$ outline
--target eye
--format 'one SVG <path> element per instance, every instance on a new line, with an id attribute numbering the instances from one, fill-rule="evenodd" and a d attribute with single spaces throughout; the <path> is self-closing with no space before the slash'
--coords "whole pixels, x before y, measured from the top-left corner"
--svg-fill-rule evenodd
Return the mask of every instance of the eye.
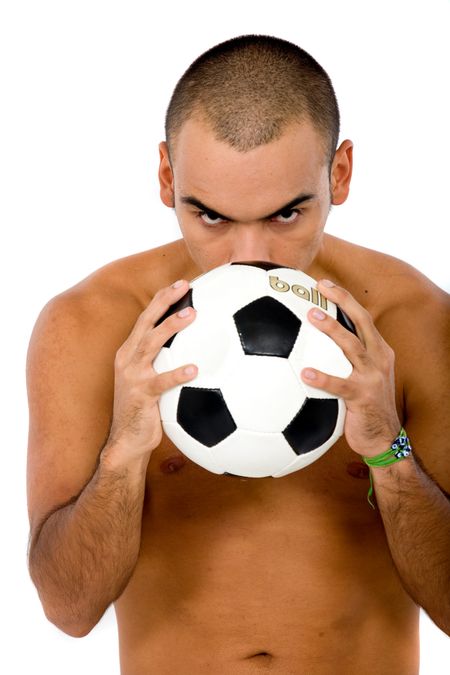
<path id="1" fill-rule="evenodd" d="M 197 213 L 197 217 L 198 217 L 207 225 L 211 226 L 220 224 L 220 222 L 223 222 L 223 219 L 219 217 L 216 213 L 212 212 L 201 211 Z"/>
<path id="2" fill-rule="evenodd" d="M 292 223 L 296 220 L 297 216 L 301 214 L 301 209 L 287 209 L 274 218 L 275 221 L 286 224 Z"/>

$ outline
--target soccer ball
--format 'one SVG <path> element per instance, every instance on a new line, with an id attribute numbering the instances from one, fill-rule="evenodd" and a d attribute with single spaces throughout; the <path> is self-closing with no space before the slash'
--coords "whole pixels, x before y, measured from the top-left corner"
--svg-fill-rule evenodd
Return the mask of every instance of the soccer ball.
<path id="1" fill-rule="evenodd" d="M 192 362 L 198 366 L 198 375 L 186 384 L 175 386 L 160 396 L 159 407 L 164 432 L 187 457 L 213 473 L 249 477 L 281 477 L 307 466 L 322 456 L 343 433 L 345 406 L 343 400 L 304 383 L 299 376 L 302 368 L 309 366 L 343 378 L 350 376 L 353 367 L 335 342 L 312 325 L 305 315 L 315 304 L 355 333 L 353 324 L 339 308 L 318 292 L 315 280 L 298 270 L 273 263 L 256 261 L 225 264 L 199 276 L 190 283 L 190 289 L 159 321 L 187 306 L 193 306 L 198 312 L 193 322 L 168 340 L 154 360 L 153 367 L 158 374 Z"/>

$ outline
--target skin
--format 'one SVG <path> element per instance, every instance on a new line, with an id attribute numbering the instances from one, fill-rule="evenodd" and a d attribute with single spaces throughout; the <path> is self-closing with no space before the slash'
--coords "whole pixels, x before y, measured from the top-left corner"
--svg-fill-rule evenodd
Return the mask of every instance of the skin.
<path id="1" fill-rule="evenodd" d="M 162 201 L 167 206 L 175 208 L 181 231 L 190 255 L 201 271 L 206 271 L 226 262 L 237 260 L 273 260 L 297 267 L 316 277 L 323 272 L 323 232 L 331 204 L 342 204 L 347 198 L 351 181 L 353 144 L 348 140 L 343 142 L 336 153 L 332 168 L 331 185 L 320 136 L 310 124 L 294 125 L 278 140 L 245 153 L 239 153 L 225 143 L 217 142 L 208 126 L 192 117 L 185 124 L 175 144 L 173 168 L 170 164 L 167 143 L 160 143 L 161 161 L 159 175 Z M 268 220 L 264 217 L 280 208 L 300 193 L 315 195 L 310 201 L 300 204 L 298 218 L 292 213 Z M 193 195 L 215 212 L 226 215 L 235 222 L 198 217 L 198 208 L 182 203 L 182 197 Z M 217 223 L 208 232 L 206 223 Z"/>
<path id="2" fill-rule="evenodd" d="M 37 322 L 30 344 L 28 363 L 30 418 L 28 493 L 30 520 L 30 572 L 48 618 L 70 635 L 84 636 L 94 627 L 110 603 L 114 602 L 119 628 L 121 668 L 124 675 L 159 673 L 247 674 L 268 668 L 275 673 L 359 674 L 366 671 L 407 675 L 419 672 L 418 618 L 421 605 L 443 630 L 450 632 L 449 578 L 450 505 L 443 491 L 450 491 L 447 455 L 449 374 L 447 344 L 450 326 L 448 297 L 414 269 L 397 260 L 323 234 L 330 205 L 342 204 L 348 196 L 352 169 L 352 143 L 347 140 L 338 147 L 329 176 L 319 136 L 309 124 L 293 125 L 276 141 L 242 154 L 217 141 L 203 120 L 191 119 L 181 130 L 170 162 L 166 144 L 161 142 L 159 179 L 163 204 L 175 209 L 183 239 L 109 264 L 47 304 Z M 268 260 L 302 269 L 320 281 L 320 291 L 343 308 L 356 325 L 358 337 L 351 335 L 332 319 L 310 312 L 309 319 L 341 345 L 355 369 L 346 381 L 307 368 L 300 376 L 345 398 L 348 411 L 344 436 L 317 462 L 281 479 L 246 480 L 212 474 L 187 459 L 162 433 L 157 404 L 162 391 L 196 376 L 177 371 L 155 375 L 151 363 L 167 339 L 196 319 L 194 309 L 186 317 L 171 316 L 155 328 L 156 321 L 186 292 L 189 280 L 214 267 L 233 260 Z M 413 457 L 373 473 L 378 509 L 367 505 L 368 471 L 360 456 L 372 457 L 385 451 L 403 423 L 412 439 L 415 455 L 434 480 L 427 476 Z M 268 218 L 301 193 L 315 196 L 296 210 Z M 208 214 L 182 200 L 187 196 L 207 206 Z"/>

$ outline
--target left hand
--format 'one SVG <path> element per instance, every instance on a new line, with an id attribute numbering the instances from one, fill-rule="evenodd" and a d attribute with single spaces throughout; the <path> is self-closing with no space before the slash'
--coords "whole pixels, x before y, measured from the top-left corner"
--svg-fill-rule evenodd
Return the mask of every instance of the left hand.
<path id="1" fill-rule="evenodd" d="M 368 311 L 359 304 L 348 291 L 335 285 L 329 286 L 320 281 L 317 286 L 321 294 L 339 306 L 354 323 L 358 337 L 345 328 L 334 319 L 317 308 L 308 311 L 308 318 L 312 324 L 335 341 L 353 366 L 353 371 L 349 377 L 344 379 L 326 374 L 314 369 L 306 368 L 302 370 L 301 377 L 307 384 L 319 388 L 344 399 L 347 410 L 344 429 L 345 437 L 351 449 L 362 456 L 373 457 L 387 450 L 398 433 L 401 426 L 395 405 L 394 351 L 384 340 L 376 328 Z M 320 314 L 325 315 L 322 320 Z"/>

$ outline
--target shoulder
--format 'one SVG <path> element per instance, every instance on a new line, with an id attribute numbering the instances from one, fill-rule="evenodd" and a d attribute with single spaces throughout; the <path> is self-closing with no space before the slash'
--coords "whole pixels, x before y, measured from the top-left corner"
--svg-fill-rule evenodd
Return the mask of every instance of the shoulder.
<path id="1" fill-rule="evenodd" d="M 27 354 L 26 372 L 31 413 L 42 409 L 43 397 L 61 398 L 58 392 L 70 382 L 78 381 L 80 389 L 86 390 L 87 382 L 93 391 L 99 392 L 106 405 L 110 398 L 113 384 L 113 371 L 116 352 L 128 337 L 139 316 L 159 289 L 179 275 L 180 256 L 175 255 L 179 247 L 176 243 L 123 258 L 107 264 L 76 284 L 49 300 L 39 313 L 30 337 Z M 46 383 L 51 380 L 55 383 L 51 392 Z"/>
<path id="2" fill-rule="evenodd" d="M 352 264 L 341 266 L 339 283 L 344 287 L 368 310 L 381 334 L 394 350 L 398 364 L 398 374 L 406 387 L 416 386 L 418 381 L 426 380 L 426 369 L 430 366 L 440 379 L 450 377 L 449 361 L 450 357 L 449 343 L 450 329 L 450 296 L 418 270 L 408 263 L 389 255 L 344 242 L 341 247 L 341 254 Z"/>
<path id="3" fill-rule="evenodd" d="M 55 329 L 57 324 L 61 331 L 83 331 L 93 337 L 106 332 L 110 336 L 115 335 L 123 341 L 131 329 L 138 316 L 146 307 L 159 289 L 173 282 L 179 275 L 184 276 L 189 273 L 189 260 L 181 239 L 162 246 L 115 260 L 94 271 L 88 276 L 48 301 L 41 311 L 36 323 L 34 333 L 46 324 Z"/>
<path id="4" fill-rule="evenodd" d="M 411 321 L 421 321 L 422 317 L 443 313 L 442 319 L 449 310 L 449 295 L 412 265 L 396 257 L 333 237 L 328 237 L 327 247 L 329 247 L 330 269 L 335 281 L 350 292 L 371 314 L 375 322 L 385 324 L 391 323 L 400 328 L 396 321 L 407 318 Z"/>
<path id="5" fill-rule="evenodd" d="M 392 340 L 403 354 L 408 354 L 408 358 L 417 357 L 424 349 L 430 357 L 438 353 L 444 354 L 448 349 L 448 338 L 450 327 L 450 295 L 411 265 L 394 257 L 374 252 L 369 270 L 373 270 L 372 277 L 374 285 L 372 292 L 377 298 L 376 309 L 374 319 L 380 331 L 387 340 Z"/>

